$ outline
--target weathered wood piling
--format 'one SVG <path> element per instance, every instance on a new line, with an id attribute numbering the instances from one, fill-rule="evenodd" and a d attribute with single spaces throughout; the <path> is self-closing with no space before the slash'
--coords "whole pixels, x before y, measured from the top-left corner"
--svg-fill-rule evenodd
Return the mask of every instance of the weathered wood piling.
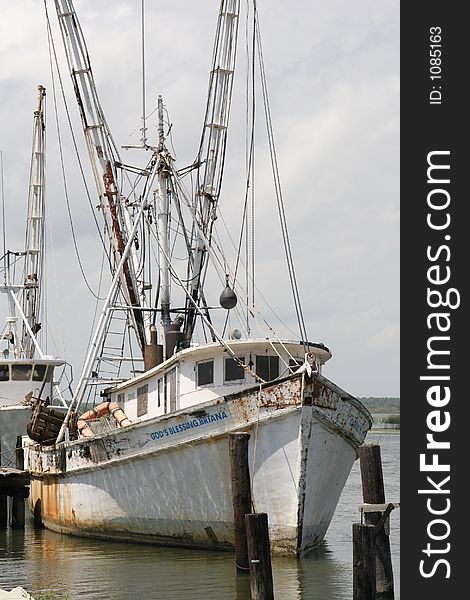
<path id="1" fill-rule="evenodd" d="M 389 536 L 385 525 L 392 506 L 387 508 L 387 512 L 363 512 L 366 525 L 373 525 L 375 529 L 374 538 L 376 581 L 376 593 L 379 597 L 394 598 L 394 585 Z M 363 496 L 364 503 L 385 505 L 385 496 L 380 446 L 376 444 L 363 444 L 359 449 L 360 466 Z"/>
<path id="2" fill-rule="evenodd" d="M 374 544 L 374 540 L 375 526 L 357 523 L 353 523 L 352 527 L 353 535 L 353 600 L 375 600 L 376 596 L 376 564 Z"/>
<path id="3" fill-rule="evenodd" d="M 25 524 L 25 499 L 24 490 L 17 490 L 13 496 L 12 505 L 12 528 L 23 529 Z M 16 467 L 19 471 L 24 471 L 24 450 L 22 446 L 22 436 L 17 436 L 15 457 Z"/>
<path id="4" fill-rule="evenodd" d="M 231 470 L 232 493 L 236 566 L 239 573 L 250 573 L 251 600 L 274 600 L 273 584 L 268 525 L 268 515 L 264 513 L 252 513 L 252 507 L 250 474 L 248 456 L 248 444 L 250 437 L 249 433 L 242 432 L 228 434 Z"/>
<path id="5" fill-rule="evenodd" d="M 249 573 L 249 567 L 245 515 L 252 512 L 250 477 L 248 457 L 248 445 L 250 433 L 232 433 L 228 435 L 231 470 L 232 496 L 234 519 L 235 555 L 236 566 L 238 571 Z"/>
<path id="6" fill-rule="evenodd" d="M 0 527 L 5 528 L 8 522 L 7 507 L 7 496 L 3 493 L 0 486 Z M 2 460 L 1 435 L 0 438 L 0 470 L 1 472 Z"/>
<path id="7" fill-rule="evenodd" d="M 12 528 L 24 528 L 25 520 L 25 505 L 24 500 L 29 496 L 29 474 L 24 471 L 24 459 L 23 450 L 21 447 L 21 435 L 17 440 L 16 463 L 16 468 L 6 467 L 0 466 L 0 527 L 6 527 L 10 521 Z M 12 497 L 11 508 L 11 521 L 9 518 L 7 496 Z M 1 447 L 0 449 L 0 458 L 1 456 Z"/>
<path id="8" fill-rule="evenodd" d="M 0 486 L 0 528 L 4 528 L 7 526 L 8 522 L 8 510 L 7 495 L 3 494 Z M 1 466 L 0 469 L 1 471 Z"/>
<path id="9" fill-rule="evenodd" d="M 274 600 L 274 596 L 270 548 L 268 525 L 268 515 L 265 513 L 254 513 L 245 515 L 247 538 L 250 578 L 251 596 L 252 600 Z"/>

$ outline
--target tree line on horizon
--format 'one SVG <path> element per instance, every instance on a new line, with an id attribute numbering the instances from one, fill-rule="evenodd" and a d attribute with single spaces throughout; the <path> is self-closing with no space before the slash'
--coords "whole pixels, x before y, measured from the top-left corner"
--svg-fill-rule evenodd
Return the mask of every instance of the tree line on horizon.
<path id="1" fill-rule="evenodd" d="M 400 397 L 366 397 L 364 398 L 360 398 L 360 400 L 366 407 L 370 409 L 372 408 L 399 411 L 400 407 Z"/>

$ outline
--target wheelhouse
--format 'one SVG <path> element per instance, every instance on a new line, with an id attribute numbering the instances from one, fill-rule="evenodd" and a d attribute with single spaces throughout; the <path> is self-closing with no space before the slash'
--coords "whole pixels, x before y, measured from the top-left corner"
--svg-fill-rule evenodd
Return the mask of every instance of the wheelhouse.
<path id="1" fill-rule="evenodd" d="M 0 407 L 19 405 L 24 405 L 25 399 L 40 396 L 45 400 L 47 397 L 52 398 L 52 388 L 54 381 L 54 369 L 65 364 L 64 361 L 55 359 L 2 359 L 0 362 Z"/>
<path id="2" fill-rule="evenodd" d="M 122 407 L 129 419 L 133 422 L 162 415 L 225 396 L 256 385 L 263 382 L 274 381 L 295 372 L 305 361 L 304 345 L 297 342 L 284 342 L 264 340 L 239 340 L 230 342 L 231 355 L 217 343 L 195 346 L 176 352 L 173 356 L 154 368 L 104 392 L 106 399 L 116 402 Z M 308 344 L 308 351 L 314 355 L 319 371 L 324 362 L 331 357 L 330 351 L 321 344 Z"/>

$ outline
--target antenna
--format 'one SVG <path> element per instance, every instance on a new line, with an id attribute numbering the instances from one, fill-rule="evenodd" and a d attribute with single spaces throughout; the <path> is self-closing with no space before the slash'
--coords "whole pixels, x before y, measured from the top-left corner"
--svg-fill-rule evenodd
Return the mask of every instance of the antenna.
<path id="1" fill-rule="evenodd" d="M 147 139 L 146 134 L 147 130 L 146 125 L 146 110 L 145 97 L 146 93 L 145 84 L 145 13 L 144 0 L 142 0 L 141 7 L 141 39 L 142 69 L 142 140 L 142 144 L 145 148 L 147 145 Z"/>
<path id="2" fill-rule="evenodd" d="M 2 207 L 2 224 L 3 246 L 3 256 L 4 262 L 6 259 L 6 235 L 5 212 L 5 207 L 4 186 L 4 182 L 3 159 L 3 152 L 4 151 L 0 150 L 0 161 L 1 181 L 1 185 L 2 191 L 1 189 Z M 7 270 L 5 267 L 4 271 L 4 275 L 5 285 L 7 282 Z"/>
<path id="3" fill-rule="evenodd" d="M 146 80 L 145 57 L 145 11 L 144 0 L 141 0 L 141 62 L 142 84 L 142 109 L 141 124 L 142 122 L 141 131 L 142 133 L 140 145 L 121 145 L 121 148 L 126 149 L 141 149 L 143 148 L 147 150 L 151 148 L 147 143 L 146 109 Z M 134 128 L 133 134 L 136 130 Z"/>

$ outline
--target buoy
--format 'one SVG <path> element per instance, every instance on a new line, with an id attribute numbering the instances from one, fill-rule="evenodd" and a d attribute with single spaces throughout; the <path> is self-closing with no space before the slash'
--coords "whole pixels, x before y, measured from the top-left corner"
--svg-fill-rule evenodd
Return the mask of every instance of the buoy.
<path id="1" fill-rule="evenodd" d="M 235 307 L 237 303 L 237 297 L 233 289 L 229 285 L 229 277 L 230 276 L 226 275 L 226 286 L 220 296 L 219 301 L 220 305 L 225 309 L 229 310 Z"/>

